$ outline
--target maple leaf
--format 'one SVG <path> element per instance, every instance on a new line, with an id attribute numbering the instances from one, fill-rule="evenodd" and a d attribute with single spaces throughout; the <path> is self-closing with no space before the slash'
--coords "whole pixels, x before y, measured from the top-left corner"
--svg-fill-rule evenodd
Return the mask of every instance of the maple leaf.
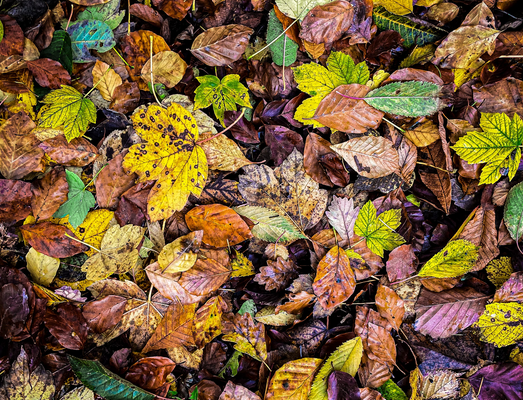
<path id="1" fill-rule="evenodd" d="M 205 108 L 212 105 L 215 115 L 224 127 L 224 115 L 225 111 L 237 111 L 236 103 L 243 107 L 252 108 L 249 99 L 249 95 L 247 89 L 244 85 L 240 83 L 240 76 L 235 74 L 228 74 L 220 81 L 215 75 L 208 75 L 196 78 L 200 84 L 195 90 L 194 109 L 197 110 L 201 108 Z"/>
<path id="2" fill-rule="evenodd" d="M 185 205 L 190 194 L 199 196 L 204 188 L 207 175 L 207 163 L 204 151 L 196 142 L 198 138 L 198 128 L 192 115 L 178 104 L 173 103 L 166 109 L 154 104 L 150 106 L 145 110 L 137 110 L 131 118 L 137 132 L 146 143 L 132 145 L 124 159 L 123 167 L 126 171 L 137 173 L 139 177 L 139 182 L 155 179 L 156 183 L 148 195 L 148 213 L 152 221 L 169 218 L 175 211 L 181 210 Z"/>
<path id="3" fill-rule="evenodd" d="M 523 122 L 519 115 L 515 113 L 512 120 L 504 113 L 481 113 L 480 126 L 483 131 L 475 131 L 469 132 L 458 140 L 456 144 L 452 147 L 461 158 L 471 164 L 486 163 L 481 173 L 480 180 L 480 184 L 484 184 L 495 183 L 502 175 L 502 169 L 508 169 L 508 175 L 510 180 L 514 177 L 521 159 L 521 149 L 520 147 L 523 143 Z"/>
<path id="4" fill-rule="evenodd" d="M 371 201 L 368 201 L 361 209 L 355 222 L 354 231 L 358 236 L 364 237 L 370 250 L 382 258 L 385 250 L 391 251 L 405 242 L 402 236 L 393 231 L 401 225 L 401 210 L 397 209 L 388 210 L 378 215 L 375 207 Z"/>

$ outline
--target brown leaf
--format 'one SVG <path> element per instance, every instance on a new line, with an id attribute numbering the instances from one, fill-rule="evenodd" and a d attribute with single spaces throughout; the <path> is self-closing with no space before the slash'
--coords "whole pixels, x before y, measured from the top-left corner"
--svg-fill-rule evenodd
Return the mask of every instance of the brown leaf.
<path id="1" fill-rule="evenodd" d="M 92 163 L 97 156 L 98 151 L 96 147 L 84 138 L 77 138 L 68 142 L 64 135 L 60 135 L 41 143 L 39 147 L 56 163 L 66 166 L 82 167 Z"/>
<path id="2" fill-rule="evenodd" d="M 242 386 L 237 385 L 230 381 L 228 381 L 224 389 L 219 398 L 219 400 L 262 400 L 259 396 Z"/>
<path id="3" fill-rule="evenodd" d="M 493 205 L 484 204 L 475 210 L 474 216 L 466 225 L 458 238 L 467 240 L 479 247 L 479 255 L 473 271 L 478 271 L 486 267 L 489 262 L 498 256 L 500 252 L 497 239 L 498 231 L 496 227 L 496 213 Z"/>
<path id="4" fill-rule="evenodd" d="M 362 357 L 361 365 L 358 371 L 358 376 L 362 384 L 371 388 L 378 388 L 391 378 L 391 373 L 390 369 L 388 365 L 375 360 L 371 359 L 364 353 Z M 383 397 L 378 397 L 379 400 Z"/>
<path id="5" fill-rule="evenodd" d="M 113 94 L 114 98 L 109 107 L 113 110 L 119 112 L 123 114 L 131 112 L 139 105 L 140 97 L 140 92 L 138 84 L 135 82 L 125 82 L 116 88 Z"/>
<path id="6" fill-rule="evenodd" d="M 197 260 L 192 268 L 182 273 L 180 278 L 179 283 L 189 294 L 197 296 L 204 296 L 215 291 L 223 285 L 228 280 L 230 273 L 228 269 L 213 259 L 209 258 L 205 260 Z"/>
<path id="7" fill-rule="evenodd" d="M 439 3 L 431 7 L 426 15 L 431 19 L 439 22 L 442 24 L 446 24 L 450 22 L 455 19 L 458 15 L 460 10 L 459 6 L 453 3 Z"/>
<path id="8" fill-rule="evenodd" d="M 442 292 L 442 291 L 454 288 L 461 280 L 458 276 L 458 278 L 426 278 L 421 280 L 421 284 L 430 291 L 435 292 Z"/>
<path id="9" fill-rule="evenodd" d="M 43 171 L 44 167 L 43 158 L 43 151 L 38 147 L 39 142 L 35 135 L 30 131 L 37 126 L 25 112 L 19 112 L 11 117 L 0 126 L 0 173 L 7 179 L 20 179 L 34 171 Z"/>
<path id="10" fill-rule="evenodd" d="M 31 212 L 31 184 L 27 182 L 12 180 L 8 180 L 0 179 L 0 196 L 2 200 L 0 204 L 0 222 L 5 222 L 10 224 L 26 218 Z"/>
<path id="11" fill-rule="evenodd" d="M 215 247 L 225 247 L 235 245 L 244 241 L 252 237 L 250 230 L 245 222 L 238 214 L 228 207 L 218 204 L 212 204 L 194 208 L 186 214 L 185 219 L 189 228 L 193 231 L 200 230 L 204 230 L 203 242 Z"/>
<path id="12" fill-rule="evenodd" d="M 32 74 L 33 74 L 36 81 L 40 86 L 58 90 L 62 85 L 70 85 L 71 81 L 71 78 L 69 74 L 59 62 L 48 58 L 41 58 L 27 63 L 27 67 Z"/>
<path id="13" fill-rule="evenodd" d="M 260 268 L 260 273 L 256 274 L 254 280 L 261 285 L 265 285 L 266 290 L 272 290 L 281 291 L 288 287 L 292 279 L 297 277 L 296 265 L 291 260 L 285 260 L 280 257 L 278 257 L 276 261 L 267 260 L 268 266 Z"/>
<path id="14" fill-rule="evenodd" d="M 242 315 L 236 313 L 232 322 L 225 322 L 223 331 L 226 333 L 223 337 L 223 341 L 230 341 L 235 343 L 234 347 L 236 350 L 249 355 L 254 358 L 260 361 L 263 361 L 267 359 L 267 347 L 265 327 L 262 323 L 255 323 L 251 315 L 247 312 Z"/>
<path id="15" fill-rule="evenodd" d="M 376 305 L 381 316 L 387 319 L 398 332 L 402 323 L 405 312 L 404 303 L 402 299 L 397 295 L 395 291 L 390 288 L 380 284 L 375 297 Z"/>
<path id="16" fill-rule="evenodd" d="M 510 77 L 500 81 L 477 88 L 473 86 L 473 96 L 474 100 L 478 105 L 477 110 L 483 113 L 506 113 L 511 119 L 515 113 L 523 116 L 523 103 L 518 100 L 520 95 L 523 91 L 523 81 Z"/>
<path id="17" fill-rule="evenodd" d="M 348 141 L 330 147 L 341 156 L 358 174 L 368 178 L 377 178 L 385 176 L 399 170 L 399 156 L 391 141 L 380 136 L 364 136 L 351 139 Z"/>
<path id="18" fill-rule="evenodd" d="M 388 278 L 390 282 L 395 282 L 406 278 L 417 271 L 418 260 L 413 250 L 413 246 L 405 244 L 396 248 L 389 254 L 389 258 L 386 264 Z"/>
<path id="19" fill-rule="evenodd" d="M 355 275 L 357 281 L 361 280 L 366 279 L 374 275 L 383 267 L 383 263 L 381 258 L 370 250 L 366 244 L 366 242 L 358 240 L 355 244 L 353 244 L 351 249 L 353 250 L 363 258 L 363 261 L 358 258 L 350 258 L 350 263 Z"/>
<path id="20" fill-rule="evenodd" d="M 136 4 L 132 4 L 129 10 L 130 14 L 147 22 L 159 28 L 162 26 L 163 20 L 162 16 L 157 11 L 150 7 L 144 4 L 134 3 Z M 154 0 L 155 5 L 159 2 Z"/>
<path id="21" fill-rule="evenodd" d="M 136 178 L 137 178 L 136 174 L 126 174 L 122 166 L 124 153 L 120 153 L 110 161 L 102 170 L 95 181 L 96 193 L 96 199 L 100 208 L 116 209 L 121 195 L 132 187 Z"/>
<path id="22" fill-rule="evenodd" d="M 377 391 L 366 387 L 364 388 L 360 388 L 360 394 L 361 400 L 384 400 L 383 396 Z"/>
<path id="23" fill-rule="evenodd" d="M 165 315 L 159 324 L 154 333 L 149 340 L 143 350 L 144 353 L 155 350 L 163 349 L 180 346 L 185 346 L 187 347 L 194 346 L 193 331 L 193 321 L 196 309 L 196 304 L 187 305 L 183 306 L 174 301 L 167 310 Z"/>
<path id="24" fill-rule="evenodd" d="M 164 12 L 169 16 L 180 21 L 184 19 L 193 3 L 193 0 L 175 0 L 177 1 L 169 0 L 153 0 L 153 5 L 160 10 Z"/>
<path id="25" fill-rule="evenodd" d="M 289 302 L 285 303 L 276 307 L 276 313 L 283 311 L 288 313 L 297 315 L 299 314 L 314 301 L 315 295 L 302 290 L 301 292 L 294 294 L 288 294 Z"/>
<path id="26" fill-rule="evenodd" d="M 83 315 L 92 331 L 99 334 L 115 326 L 122 318 L 127 303 L 127 299 L 121 296 L 109 295 L 102 299 L 93 301 L 86 304 L 85 305 L 82 310 Z"/>
<path id="27" fill-rule="evenodd" d="M 85 245 L 77 241 L 66 236 L 66 234 L 74 238 L 75 236 L 67 227 L 46 221 L 38 224 L 28 225 L 24 225 L 20 227 L 22 235 L 27 242 L 40 253 L 57 258 L 66 258 L 87 251 L 89 248 Z"/>
<path id="28" fill-rule="evenodd" d="M 403 135 L 409 139 L 415 146 L 420 147 L 424 147 L 428 146 L 438 140 L 440 137 L 438 130 L 436 126 L 432 121 L 427 119 L 420 124 L 416 123 L 412 129 L 410 128 L 403 132 Z"/>
<path id="29" fill-rule="evenodd" d="M 88 332 L 87 323 L 79 309 L 71 303 L 60 303 L 54 311 L 47 309 L 44 321 L 47 328 L 62 346 L 71 350 L 82 350 L 87 339 L 87 334 Z"/>
<path id="30" fill-rule="evenodd" d="M 167 376 L 172 372 L 176 365 L 172 360 L 166 357 L 158 356 L 146 357 L 141 359 L 129 367 L 129 368 L 125 376 L 125 379 L 146 390 L 153 390 L 157 389 L 166 383 Z"/>
<path id="31" fill-rule="evenodd" d="M 301 23 L 301 28 L 300 38 L 316 44 L 331 43 L 341 38 L 345 32 L 349 29 L 352 24 L 354 13 L 354 9 L 349 1 L 342 0 L 338 0 L 324 5 L 319 5 L 310 10 Z"/>
<path id="32" fill-rule="evenodd" d="M 494 303 L 503 302 L 523 302 L 523 272 L 513 272 L 509 278 L 496 292 L 493 301 Z"/>
<path id="33" fill-rule="evenodd" d="M 0 319 L 0 336 L 4 339 L 9 339 L 19 334 L 24 330 L 26 321 L 30 312 L 30 304 L 27 292 L 22 284 L 12 283 L 7 283 L 0 287 L 0 312 L 2 316 Z"/>
<path id="34" fill-rule="evenodd" d="M 343 132 L 356 133 L 364 133 L 369 128 L 377 129 L 381 123 L 384 113 L 370 106 L 363 100 L 354 100 L 341 96 L 360 97 L 364 97 L 371 90 L 368 86 L 356 84 L 339 86 L 324 98 L 320 103 L 314 115 L 313 119 L 330 128 L 339 130 Z"/>
<path id="35" fill-rule="evenodd" d="M 68 187 L 65 171 L 60 166 L 52 170 L 41 179 L 33 181 L 31 184 L 32 198 L 31 202 L 32 212 L 37 221 L 51 218 L 61 205 L 67 201 Z"/>
<path id="36" fill-rule="evenodd" d="M 335 185 L 343 187 L 347 186 L 350 181 L 350 176 L 344 168 L 342 163 L 336 152 L 331 149 L 331 143 L 311 131 L 307 137 L 305 144 L 304 155 L 304 163 L 305 171 L 318 183 L 331 187 Z M 332 156 L 327 162 L 327 156 Z"/>
<path id="37" fill-rule="evenodd" d="M 191 47 L 191 53 L 197 58 L 205 64 L 209 66 L 223 66 L 237 61 L 243 54 L 248 44 L 249 38 L 253 31 L 252 29 L 242 25 L 234 24 L 212 28 L 197 36 Z"/>
<path id="38" fill-rule="evenodd" d="M 351 296 L 354 291 L 356 284 L 354 273 L 350 265 L 350 261 L 345 252 L 338 246 L 334 246 L 325 256 L 318 265 L 315 279 L 313 285 L 314 292 L 318 298 L 319 303 L 326 309 L 330 309 L 345 301 Z"/>
<path id="39" fill-rule="evenodd" d="M 424 335 L 428 335 L 435 339 L 446 338 L 451 336 L 473 324 L 483 312 L 488 298 L 489 297 L 470 288 L 466 287 L 453 289 L 437 293 L 422 289 L 415 307 L 417 315 L 417 319 L 415 323 L 415 329 Z"/>
<path id="40" fill-rule="evenodd" d="M 439 201 L 443 210 L 447 213 L 449 212 L 451 204 L 451 185 L 449 173 L 445 172 L 446 166 L 446 157 L 441 145 L 441 141 L 437 141 L 430 145 L 421 149 L 418 155 L 419 160 L 429 165 L 437 167 L 438 169 L 428 167 L 426 171 L 422 170 L 419 171 L 422 182 L 432 191 Z"/>
<path id="41" fill-rule="evenodd" d="M 2 39 L 0 42 L 0 56 L 22 55 L 24 46 L 24 34 L 22 30 L 18 24 L 15 19 L 10 16 L 3 14 L 0 19 L 3 25 L 4 34 Z"/>

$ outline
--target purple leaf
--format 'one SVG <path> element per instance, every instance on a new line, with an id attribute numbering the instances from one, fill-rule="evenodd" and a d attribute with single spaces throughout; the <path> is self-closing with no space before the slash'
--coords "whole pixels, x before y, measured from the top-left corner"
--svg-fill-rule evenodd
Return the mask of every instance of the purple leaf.
<path id="1" fill-rule="evenodd" d="M 328 395 L 328 400 L 361 400 L 360 391 L 357 385 L 356 381 L 350 374 L 340 371 L 335 371 L 330 374 L 328 381 L 328 387 L 327 391 Z"/>
<path id="2" fill-rule="evenodd" d="M 513 362 L 508 362 L 490 365 L 481 369 L 469 378 L 469 382 L 473 387 L 476 393 L 479 393 L 479 400 L 521 400 L 523 397 L 523 367 Z M 481 385 L 481 391 L 479 392 L 480 387 Z"/>

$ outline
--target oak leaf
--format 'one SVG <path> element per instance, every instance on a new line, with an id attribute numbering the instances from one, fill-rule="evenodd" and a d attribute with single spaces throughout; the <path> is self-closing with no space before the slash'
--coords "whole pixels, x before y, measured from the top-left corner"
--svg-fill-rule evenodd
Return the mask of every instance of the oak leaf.
<path id="1" fill-rule="evenodd" d="M 293 278 L 297 277 L 296 267 L 292 260 L 285 260 L 280 257 L 278 257 L 276 261 L 267 260 L 268 266 L 262 267 L 260 269 L 260 273 L 256 274 L 254 280 L 261 285 L 265 285 L 266 290 L 275 290 L 280 291 L 285 289 L 290 283 Z"/>

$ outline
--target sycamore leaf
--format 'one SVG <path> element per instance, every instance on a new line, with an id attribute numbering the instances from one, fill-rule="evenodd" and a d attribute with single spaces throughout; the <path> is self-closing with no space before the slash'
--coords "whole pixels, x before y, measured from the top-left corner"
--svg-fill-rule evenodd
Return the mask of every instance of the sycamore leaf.
<path id="1" fill-rule="evenodd" d="M 373 90 L 366 95 L 364 99 L 367 103 L 378 110 L 392 114 L 413 117 L 431 115 L 438 111 L 441 107 L 441 102 L 439 98 L 441 87 L 435 83 L 419 81 L 408 81 L 406 82 L 394 82 Z"/>
<path id="2" fill-rule="evenodd" d="M 315 378 L 309 395 L 309 400 L 327 400 L 328 398 L 327 392 L 328 382 L 328 378 L 333 371 L 341 371 L 349 374 L 355 376 L 359 368 L 363 353 L 363 346 L 361 337 L 357 337 L 345 342 L 334 351 L 328 358 L 322 366 Z"/>
<path id="3" fill-rule="evenodd" d="M 519 303 L 511 302 L 509 303 L 497 303 L 487 304 L 484 312 L 475 325 L 480 331 L 480 336 L 481 340 L 493 344 L 497 347 L 504 347 L 512 345 L 523 339 L 523 305 Z"/>
<path id="4" fill-rule="evenodd" d="M 313 8 L 318 5 L 322 5 L 331 2 L 331 0 L 276 0 L 276 4 L 282 13 L 289 17 L 293 19 L 303 20 L 309 11 Z"/>
<path id="5" fill-rule="evenodd" d="M 399 15 L 405 15 L 409 14 L 413 12 L 413 0 L 374 0 L 374 6 L 382 6 L 388 11 L 394 14 Z"/>
<path id="6" fill-rule="evenodd" d="M 515 113 L 512 120 L 504 113 L 481 113 L 480 127 L 484 131 L 475 131 L 469 132 L 458 140 L 456 144 L 452 147 L 461 158 L 471 164 L 484 163 L 488 163 L 483 169 L 480 178 L 480 184 L 489 184 L 494 183 L 501 178 L 501 169 L 508 168 L 508 175 L 510 180 L 514 177 L 521 159 L 521 151 L 520 147 L 523 143 L 523 122 L 519 115 Z"/>
<path id="7" fill-rule="evenodd" d="M 355 223 L 354 231 L 357 235 L 365 238 L 368 248 L 374 253 L 381 257 L 384 255 L 384 250 L 391 251 L 405 242 L 402 236 L 393 231 L 401 225 L 401 210 L 397 209 L 388 210 L 377 216 L 377 211 L 373 203 L 369 200 L 362 208 L 359 213 Z"/>
<path id="8" fill-rule="evenodd" d="M 43 105 L 38 114 L 38 126 L 42 128 L 54 128 L 52 129 L 62 128 L 68 141 L 81 136 L 87 131 L 89 124 L 96 122 L 96 109 L 92 101 L 86 98 L 73 87 L 62 85 L 61 89 L 54 90 L 47 94 L 42 101 Z"/>
<path id="9" fill-rule="evenodd" d="M 519 240 L 523 234 L 523 183 L 518 183 L 508 193 L 504 209 L 504 222 L 510 235 L 514 240 L 519 241 Z"/>
<path id="10" fill-rule="evenodd" d="M 32 247 L 26 255 L 27 264 L 27 268 L 34 282 L 41 285 L 46 286 L 50 285 L 53 280 L 60 265 L 60 261 L 58 258 L 50 257 L 44 254 L 38 252 Z"/>
<path id="11" fill-rule="evenodd" d="M 303 359 L 294 360 L 286 363 L 276 371 L 271 379 L 265 398 L 267 400 L 306 400 L 309 392 L 314 375 L 323 360 L 315 358 L 301 358 Z"/>
<path id="12" fill-rule="evenodd" d="M 78 358 L 72 356 L 68 356 L 69 362 L 73 371 L 81 382 L 92 391 L 108 400 L 153 400 L 155 396 L 110 371 L 106 368 L 98 361 L 87 360 Z"/>
<path id="13" fill-rule="evenodd" d="M 53 216 L 56 218 L 62 218 L 69 215 L 69 222 L 74 229 L 75 229 L 83 223 L 88 213 L 90 208 L 94 207 L 96 203 L 94 196 L 91 192 L 87 191 L 83 181 L 74 173 L 66 169 L 66 177 L 69 187 L 68 200 L 60 206 Z"/>
<path id="14" fill-rule="evenodd" d="M 206 108 L 212 104 L 214 113 L 224 127 L 224 115 L 225 111 L 237 111 L 236 103 L 242 107 L 252 108 L 249 99 L 249 95 L 246 87 L 239 81 L 240 76 L 235 74 L 230 74 L 225 76 L 222 80 L 213 75 L 200 76 L 196 78 L 200 84 L 195 91 L 194 109 Z"/>
<path id="15" fill-rule="evenodd" d="M 479 247 L 466 240 L 461 239 L 452 241 L 448 244 L 428 261 L 422 268 L 418 274 L 421 277 L 448 278 L 457 277 L 463 275 L 471 270 L 475 265 L 478 254 Z"/>
<path id="16" fill-rule="evenodd" d="M 131 118 L 137 132 L 146 143 L 134 144 L 124 158 L 123 167 L 127 172 L 134 172 L 138 174 L 140 182 L 156 180 L 156 183 L 148 195 L 148 214 L 153 221 L 169 218 L 174 212 L 182 209 L 185 205 L 190 194 L 199 196 L 204 188 L 207 175 L 207 163 L 204 151 L 196 142 L 198 138 L 198 127 L 191 113 L 176 103 L 172 103 L 167 109 L 155 104 L 149 106 L 147 110 L 138 109 Z"/>
<path id="17" fill-rule="evenodd" d="M 282 24 L 276 16 L 274 10 L 269 11 L 269 19 L 267 25 L 266 43 L 273 43 L 269 46 L 273 60 L 276 65 L 283 66 L 281 65 L 289 66 L 296 61 L 297 56 L 298 44 L 287 36 L 286 34 L 282 34 L 284 30 Z"/>
<path id="18" fill-rule="evenodd" d="M 232 209 L 238 213 L 238 214 L 248 218 L 255 224 L 251 231 L 253 235 L 257 238 L 268 242 L 277 243 L 285 245 L 297 240 L 307 238 L 285 217 L 280 215 L 274 211 L 264 207 L 260 207 L 245 205 L 247 206 L 236 207 Z"/>

